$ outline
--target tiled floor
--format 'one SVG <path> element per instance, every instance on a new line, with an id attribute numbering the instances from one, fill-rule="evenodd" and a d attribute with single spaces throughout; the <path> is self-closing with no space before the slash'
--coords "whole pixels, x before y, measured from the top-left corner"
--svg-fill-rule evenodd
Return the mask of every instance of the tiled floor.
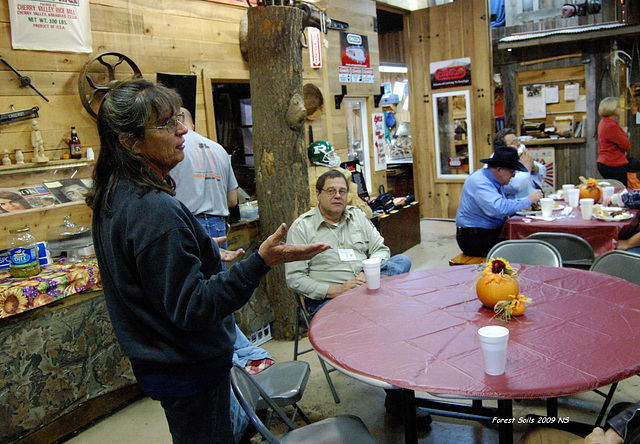
<path id="1" fill-rule="evenodd" d="M 403 427 L 384 411 L 384 391 L 364 384 L 337 372 L 331 374 L 341 400 L 340 404 L 335 404 L 314 353 L 302 356 L 311 364 L 312 370 L 305 394 L 299 404 L 313 421 L 338 414 L 353 414 L 361 417 L 379 443 L 399 444 L 404 442 Z M 146 398 L 135 402 L 83 431 L 69 441 L 73 444 L 93 444 L 115 442 L 120 444 L 159 443 L 170 443 L 171 439 L 160 404 Z M 448 259 L 460 253 L 455 240 L 455 225 L 452 221 L 425 220 L 421 221 L 422 244 L 412 248 L 406 253 L 413 261 L 413 270 L 448 266 Z M 447 444 L 478 443 L 498 443 L 497 428 L 488 423 L 435 416 L 432 428 L 429 432 L 419 432 L 419 443 Z M 603 398 L 593 392 L 559 399 L 559 414 L 572 420 L 591 423 L 595 420 Z M 636 402 L 640 397 L 640 377 L 633 377 L 620 383 L 613 402 Z M 293 356 L 293 342 L 271 340 L 262 346 L 278 361 L 291 360 Z M 543 413 L 546 407 L 543 400 L 528 400 L 514 403 L 514 418 L 523 418 L 528 413 Z M 516 426 L 516 433 L 519 437 L 526 429 L 525 425 Z"/>

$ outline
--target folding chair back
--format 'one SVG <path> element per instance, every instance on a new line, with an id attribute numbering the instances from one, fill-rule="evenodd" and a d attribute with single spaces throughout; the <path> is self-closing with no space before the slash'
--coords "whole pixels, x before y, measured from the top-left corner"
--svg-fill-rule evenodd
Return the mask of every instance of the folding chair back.
<path id="1" fill-rule="evenodd" d="M 538 232 L 530 235 L 527 239 L 542 240 L 554 246 L 559 252 L 562 258 L 563 266 L 570 267 L 585 268 L 589 268 L 595 259 L 593 248 L 586 240 L 576 235 L 568 233 L 552 232 Z"/>
<path id="2" fill-rule="evenodd" d="M 375 444 L 376 442 L 360 418 L 353 416 L 343 415 L 326 419 L 297 429 L 295 426 L 256 381 L 240 366 L 234 365 L 231 370 L 231 384 L 233 392 L 252 423 L 263 437 L 271 444 L 303 443 L 308 444 L 348 443 Z M 290 431 L 276 438 L 262 422 L 255 411 L 260 396 L 288 427 Z"/>
<path id="3" fill-rule="evenodd" d="M 286 362 L 277 362 L 258 373 L 252 376 L 254 379 L 273 400 L 279 407 L 293 406 L 295 410 L 291 420 L 294 421 L 296 413 L 300 413 L 301 418 L 308 424 L 312 423 L 309 419 L 298 405 L 297 402 L 301 399 L 307 384 L 310 373 L 310 367 L 308 363 L 304 361 L 288 361 Z M 257 410 L 266 409 L 268 406 L 264 400 L 260 399 L 257 405 Z M 268 415 L 265 424 L 269 426 L 270 415 Z"/>
<path id="4" fill-rule="evenodd" d="M 487 256 L 487 260 L 494 258 L 500 257 L 510 262 L 531 265 L 544 265 L 549 266 L 562 267 L 562 259 L 560 254 L 554 246 L 544 241 L 529 239 L 523 239 L 519 240 L 509 240 L 501 242 L 492 248 Z"/>
<path id="5" fill-rule="evenodd" d="M 614 179 L 601 179 L 597 181 L 600 186 L 612 186 L 616 188 L 626 188 L 626 187 L 621 181 Z M 604 184 L 606 185 L 601 184 L 604 182 L 610 184 L 608 185 Z"/>
<path id="6" fill-rule="evenodd" d="M 618 250 L 612 250 L 598 257 L 589 270 L 621 278 L 633 283 L 640 285 L 640 255 Z M 595 425 L 600 427 L 609 405 L 617 388 L 618 382 L 614 382 L 611 386 L 607 394 L 597 389 L 593 391 L 606 398 L 604 402 L 597 419 Z"/>
<path id="7" fill-rule="evenodd" d="M 594 262 L 590 270 L 621 278 L 633 283 L 640 285 L 640 255 L 619 250 L 612 250 L 598 257 Z"/>
<path id="8" fill-rule="evenodd" d="M 267 428 L 256 414 L 256 408 L 260 399 L 263 399 L 271 409 L 273 409 L 280 418 L 287 426 L 291 430 L 296 428 L 276 404 L 252 377 L 241 367 L 235 363 L 231 370 L 231 384 L 233 392 L 241 406 L 249 418 L 250 421 L 269 444 L 279 444 L 280 442 Z"/>

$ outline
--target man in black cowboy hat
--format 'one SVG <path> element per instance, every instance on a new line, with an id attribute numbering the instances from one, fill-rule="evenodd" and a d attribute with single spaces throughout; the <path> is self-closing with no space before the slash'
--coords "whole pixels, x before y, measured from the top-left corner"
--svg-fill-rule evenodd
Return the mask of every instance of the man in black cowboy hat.
<path id="1" fill-rule="evenodd" d="M 508 184 L 517 171 L 527 171 L 526 167 L 519 161 L 517 150 L 509 146 L 497 147 L 491 158 L 480 160 L 489 167 L 477 170 L 468 177 L 463 187 L 456 219 L 457 231 L 456 238 L 459 246 L 464 254 L 475 256 L 486 256 L 493 246 L 500 242 L 500 236 L 505 218 L 538 202 L 543 195 L 541 190 L 534 190 L 526 197 L 518 199 L 507 199 L 504 194 L 503 187 Z"/>

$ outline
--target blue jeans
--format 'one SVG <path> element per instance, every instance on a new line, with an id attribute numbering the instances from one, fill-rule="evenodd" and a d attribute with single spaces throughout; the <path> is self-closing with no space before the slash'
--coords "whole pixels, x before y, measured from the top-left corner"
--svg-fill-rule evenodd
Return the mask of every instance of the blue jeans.
<path id="1" fill-rule="evenodd" d="M 411 261 L 409 257 L 402 254 L 398 254 L 388 259 L 381 267 L 381 275 L 392 276 L 408 273 L 411 268 Z M 319 309 L 331 299 L 314 300 L 306 297 L 304 299 L 306 308 L 311 319 Z"/>
<path id="2" fill-rule="evenodd" d="M 226 236 L 228 227 L 225 217 L 217 216 L 210 216 L 207 215 L 203 216 L 195 217 L 203 227 L 206 230 L 210 237 L 215 238 Z M 226 241 L 224 244 L 220 244 L 219 247 L 225 249 L 228 247 Z"/>
<path id="3" fill-rule="evenodd" d="M 228 228 L 227 222 L 225 217 L 217 216 L 211 216 L 205 215 L 203 216 L 195 217 L 198 221 L 212 238 L 217 238 L 226 236 Z M 227 241 L 221 244 L 217 244 L 218 247 L 227 250 Z M 226 269 L 224 261 L 221 265 L 223 271 Z"/>
<path id="4" fill-rule="evenodd" d="M 167 419 L 174 444 L 233 444 L 235 441 L 233 436 L 229 414 L 230 398 L 230 379 L 228 375 L 211 389 L 188 397 L 167 399 L 160 401 Z"/>

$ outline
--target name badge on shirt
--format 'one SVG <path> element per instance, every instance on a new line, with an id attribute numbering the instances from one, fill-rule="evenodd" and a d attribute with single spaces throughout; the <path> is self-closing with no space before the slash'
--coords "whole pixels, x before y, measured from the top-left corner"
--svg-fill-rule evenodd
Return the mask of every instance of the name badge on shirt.
<path id="1" fill-rule="evenodd" d="M 341 261 L 355 261 L 356 257 L 355 253 L 353 249 L 338 249 L 339 255 Z"/>

